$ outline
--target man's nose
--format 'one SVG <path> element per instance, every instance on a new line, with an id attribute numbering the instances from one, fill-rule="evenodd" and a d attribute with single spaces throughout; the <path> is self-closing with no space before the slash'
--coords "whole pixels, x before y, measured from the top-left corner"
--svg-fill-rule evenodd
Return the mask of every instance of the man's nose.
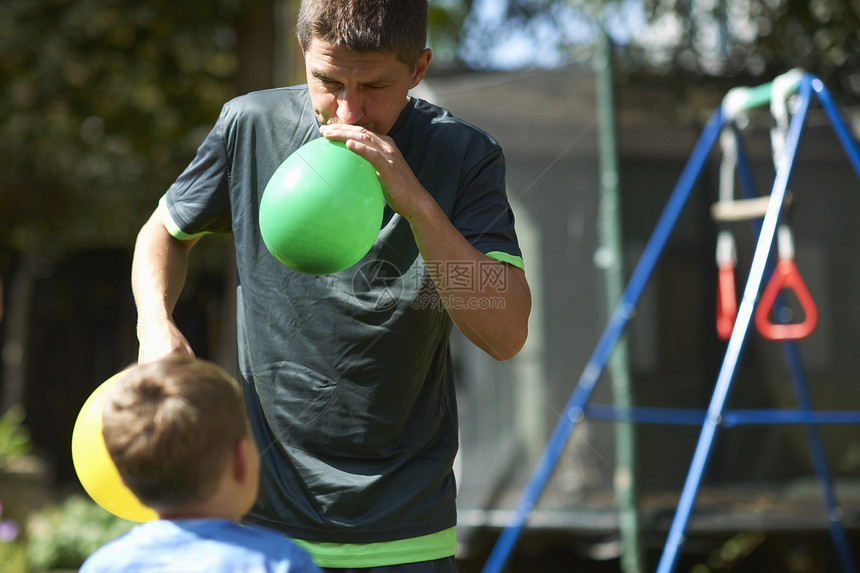
<path id="1" fill-rule="evenodd" d="M 355 90 L 344 89 L 338 99 L 338 109 L 337 113 L 338 119 L 341 123 L 351 125 L 358 125 L 363 116 L 363 107 L 360 96 Z"/>

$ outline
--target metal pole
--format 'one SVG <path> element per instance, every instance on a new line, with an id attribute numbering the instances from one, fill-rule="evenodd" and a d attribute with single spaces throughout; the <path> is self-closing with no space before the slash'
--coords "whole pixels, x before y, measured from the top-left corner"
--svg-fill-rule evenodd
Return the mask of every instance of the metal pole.
<path id="1" fill-rule="evenodd" d="M 710 457 L 712 447 L 725 410 L 725 406 L 748 329 L 775 233 L 778 220 L 791 174 L 810 101 L 811 89 L 808 81 L 801 83 L 801 98 L 799 107 L 790 125 L 788 136 L 780 161 L 749 275 L 725 357 L 716 381 L 715 388 L 700 435 L 658 568 L 656 573 L 670 573 L 674 570 L 698 490 Z"/>
<path id="2" fill-rule="evenodd" d="M 612 58 L 613 45 L 610 37 L 602 27 L 599 32 L 595 61 L 600 177 L 600 197 L 597 221 L 599 245 L 595 258 L 596 263 L 605 270 L 605 281 L 607 312 L 611 314 L 622 295 L 624 286 L 619 181 L 619 163 L 617 146 Z M 628 419 L 615 422 L 615 455 L 614 488 L 619 511 L 619 529 L 621 544 L 621 568 L 624 573 L 642 573 L 641 547 L 637 501 L 637 461 L 634 423 Z M 620 409 L 629 409 L 634 402 L 629 370 L 629 356 L 627 338 L 622 336 L 610 356 L 608 364 L 614 405 Z"/>

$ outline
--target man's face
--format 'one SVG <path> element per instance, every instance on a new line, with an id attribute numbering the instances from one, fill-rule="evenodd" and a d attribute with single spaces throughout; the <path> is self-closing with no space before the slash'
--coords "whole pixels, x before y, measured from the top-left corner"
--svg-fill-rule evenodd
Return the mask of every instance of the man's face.
<path id="1" fill-rule="evenodd" d="M 430 59 L 430 50 L 425 50 L 414 69 L 399 61 L 393 54 L 386 52 L 356 52 L 315 38 L 304 53 L 308 85 L 315 113 L 321 124 L 346 124 L 359 126 L 380 134 L 388 134 L 408 100 L 408 91 L 419 83 L 426 72 Z"/>

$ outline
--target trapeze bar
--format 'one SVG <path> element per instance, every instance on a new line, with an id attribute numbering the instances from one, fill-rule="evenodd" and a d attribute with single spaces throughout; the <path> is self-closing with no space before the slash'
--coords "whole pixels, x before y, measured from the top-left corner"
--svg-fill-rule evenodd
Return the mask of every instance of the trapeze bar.
<path id="1" fill-rule="evenodd" d="M 730 201 L 719 201 L 713 204 L 711 208 L 711 215 L 714 221 L 719 222 L 735 222 L 763 218 L 767 210 L 768 203 L 770 199 L 769 195 L 745 199 L 737 199 Z M 791 194 L 787 192 L 784 202 L 785 206 L 790 206 L 792 202 Z"/>

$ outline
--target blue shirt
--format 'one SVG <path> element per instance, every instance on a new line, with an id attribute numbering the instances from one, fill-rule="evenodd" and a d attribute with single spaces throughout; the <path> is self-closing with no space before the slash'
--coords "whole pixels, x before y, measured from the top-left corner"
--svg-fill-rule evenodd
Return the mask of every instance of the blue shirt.
<path id="1" fill-rule="evenodd" d="M 308 554 L 287 537 L 271 531 L 239 525 L 228 520 L 212 519 L 160 520 L 143 523 L 119 538 L 104 546 L 83 563 L 80 573 L 101 573 L 112 572 L 135 573 L 153 572 L 250 573 L 321 573 Z"/>

